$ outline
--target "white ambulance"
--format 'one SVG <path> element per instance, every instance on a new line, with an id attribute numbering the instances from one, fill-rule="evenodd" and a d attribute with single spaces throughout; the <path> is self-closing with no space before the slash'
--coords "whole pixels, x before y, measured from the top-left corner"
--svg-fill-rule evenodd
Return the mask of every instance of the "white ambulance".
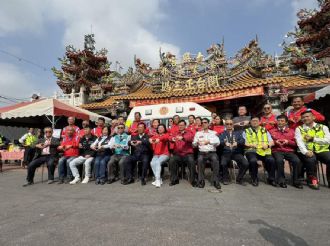
<path id="1" fill-rule="evenodd" d="M 152 119 L 160 119 L 162 124 L 168 125 L 168 119 L 172 118 L 175 115 L 179 115 L 181 119 L 187 120 L 189 115 L 194 115 L 195 117 L 199 116 L 199 117 L 211 119 L 211 112 L 200 105 L 196 103 L 191 102 L 187 102 L 183 103 L 160 104 L 141 106 L 134 107 L 131 111 L 127 119 L 128 126 L 134 121 L 134 115 L 137 111 L 141 113 L 141 119 L 149 125 Z"/>

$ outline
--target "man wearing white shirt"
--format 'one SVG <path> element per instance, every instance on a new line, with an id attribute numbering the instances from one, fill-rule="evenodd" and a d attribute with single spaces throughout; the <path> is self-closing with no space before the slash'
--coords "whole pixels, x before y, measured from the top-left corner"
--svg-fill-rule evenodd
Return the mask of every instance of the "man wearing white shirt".
<path id="1" fill-rule="evenodd" d="M 205 179 L 204 181 L 205 173 L 204 175 L 205 169 L 205 164 L 208 159 L 211 163 L 213 171 L 213 176 L 212 178 L 215 189 L 221 189 L 219 181 L 219 162 L 216 151 L 216 148 L 220 143 L 219 139 L 215 131 L 209 130 L 209 119 L 203 117 L 202 122 L 202 131 L 198 131 L 195 135 L 192 145 L 198 147 L 199 151 L 198 156 L 198 183 L 199 181 L 198 188 L 204 188 L 205 184 Z"/>
<path id="2" fill-rule="evenodd" d="M 312 189 L 319 189 L 318 181 L 317 176 L 317 167 L 318 161 L 327 165 L 326 174 L 327 172 L 328 187 L 330 188 L 329 182 L 330 180 L 330 151 L 329 153 L 330 137 L 329 128 L 326 126 L 315 122 L 315 116 L 311 110 L 307 110 L 301 113 L 301 117 L 303 122 L 303 125 L 296 128 L 295 132 L 295 136 L 298 147 L 298 152 L 301 159 L 306 168 L 307 174 L 307 181 L 309 185 Z"/>

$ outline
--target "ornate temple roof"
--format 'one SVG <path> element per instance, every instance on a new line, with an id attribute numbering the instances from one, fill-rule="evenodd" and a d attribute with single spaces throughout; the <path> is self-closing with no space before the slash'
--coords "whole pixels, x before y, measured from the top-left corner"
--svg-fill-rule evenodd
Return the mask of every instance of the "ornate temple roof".
<path id="1" fill-rule="evenodd" d="M 102 102 L 87 104 L 82 106 L 83 108 L 90 109 L 95 109 L 111 107 L 116 101 L 125 100 L 144 100 L 163 99 L 167 99 L 174 102 L 176 100 L 183 100 L 186 96 L 192 100 L 196 97 L 207 100 L 213 96 L 222 97 L 222 100 L 229 99 L 234 97 L 251 96 L 258 90 L 258 95 L 263 94 L 263 88 L 267 86 L 276 85 L 286 89 L 301 88 L 312 86 L 323 86 L 330 84 L 330 78 L 316 79 L 312 79 L 301 76 L 272 77 L 270 78 L 259 78 L 255 77 L 249 73 L 248 73 L 229 84 L 222 85 L 204 90 L 196 87 L 189 90 L 182 89 L 168 92 L 158 93 L 153 92 L 153 87 L 145 84 L 140 86 L 137 90 L 127 95 L 121 96 L 113 96 Z"/>

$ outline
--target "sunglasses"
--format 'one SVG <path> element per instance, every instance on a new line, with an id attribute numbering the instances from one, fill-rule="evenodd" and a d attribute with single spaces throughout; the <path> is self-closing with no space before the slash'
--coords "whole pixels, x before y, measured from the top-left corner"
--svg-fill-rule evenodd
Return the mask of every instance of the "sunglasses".
<path id="1" fill-rule="evenodd" d="M 45 131 L 45 133 L 52 133 L 52 131 Z"/>
<path id="2" fill-rule="evenodd" d="M 118 129 L 124 129 L 124 127 L 118 127 Z"/>
<path id="3" fill-rule="evenodd" d="M 269 107 L 264 107 L 264 109 L 272 109 Z"/>

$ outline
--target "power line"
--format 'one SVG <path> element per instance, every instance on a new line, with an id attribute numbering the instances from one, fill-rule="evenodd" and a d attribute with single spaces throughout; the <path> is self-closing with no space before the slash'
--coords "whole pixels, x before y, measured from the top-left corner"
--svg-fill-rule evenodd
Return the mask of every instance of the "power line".
<path id="1" fill-rule="evenodd" d="M 20 101 L 16 100 L 3 96 L 0 95 L 0 98 L 10 101 L 16 103 Z"/>
<path id="2" fill-rule="evenodd" d="M 35 63 L 35 62 L 25 58 L 17 56 L 17 55 L 11 53 L 4 50 L 0 49 L 0 52 L 12 57 L 16 58 L 17 60 L 21 62 L 25 62 L 29 64 L 37 67 L 43 70 L 44 71 L 49 71 L 51 70 L 39 64 Z"/>

